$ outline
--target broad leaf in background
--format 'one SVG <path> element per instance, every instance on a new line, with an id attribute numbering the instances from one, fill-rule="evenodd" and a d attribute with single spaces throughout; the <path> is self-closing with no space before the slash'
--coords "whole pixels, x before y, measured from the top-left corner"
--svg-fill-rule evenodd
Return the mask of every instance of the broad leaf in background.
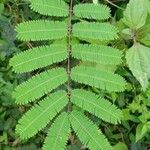
<path id="1" fill-rule="evenodd" d="M 125 146 L 127 145 L 121 142 L 117 143 L 115 146 L 114 145 L 112 150 L 128 150 L 127 146 Z"/>
<path id="2" fill-rule="evenodd" d="M 141 39 L 139 39 L 140 42 L 147 46 L 150 46 L 150 23 L 148 23 L 139 31 L 139 35 L 141 36 Z"/>
<path id="3" fill-rule="evenodd" d="M 4 4 L 2 3 L 0 3 L 0 16 L 3 11 L 4 9 Z"/>
<path id="4" fill-rule="evenodd" d="M 128 51 L 126 54 L 126 57 L 127 63 L 129 66 L 129 67 L 133 74 L 140 83 L 142 87 L 143 90 L 147 90 L 146 89 L 148 85 L 148 81 L 150 78 L 150 58 L 149 60 L 150 56 L 150 48 L 140 44 L 141 43 L 135 43 Z"/>
<path id="5" fill-rule="evenodd" d="M 128 26 L 133 29 L 138 29 L 140 28 L 145 24 L 147 16 L 148 2 L 148 0 L 130 0 L 130 2 L 129 2 L 125 11 L 124 14 L 123 22 Z"/>
<path id="6" fill-rule="evenodd" d="M 147 132 L 148 131 L 148 127 L 147 124 L 139 124 L 136 129 L 136 142 L 143 138 Z"/>
<path id="7" fill-rule="evenodd" d="M 150 0 L 148 3 L 148 12 L 150 15 Z"/>

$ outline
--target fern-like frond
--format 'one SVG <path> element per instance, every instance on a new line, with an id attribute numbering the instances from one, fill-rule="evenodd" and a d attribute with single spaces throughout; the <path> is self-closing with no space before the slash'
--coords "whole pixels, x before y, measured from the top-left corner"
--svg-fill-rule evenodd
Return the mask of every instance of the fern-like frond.
<path id="1" fill-rule="evenodd" d="M 74 8 L 74 15 L 81 18 L 91 19 L 100 20 L 104 20 L 109 18 L 110 16 L 110 8 L 105 5 L 100 4 L 94 5 L 96 4 L 92 4 L 88 3 L 90 4 L 83 4 L 75 5 Z"/>
<path id="2" fill-rule="evenodd" d="M 120 51 L 117 49 L 110 47 L 101 45 L 97 45 L 81 44 L 75 44 L 77 45 L 73 45 L 72 50 L 73 48 L 72 52 L 72 56 L 75 58 L 80 59 L 84 61 L 96 62 L 97 63 L 103 64 L 116 65 L 120 63 L 121 63 L 121 59 L 122 55 L 121 51 Z"/>
<path id="3" fill-rule="evenodd" d="M 72 113 L 71 111 L 70 118 L 71 124 L 73 129 L 76 133 L 79 138 L 84 145 L 85 143 L 87 147 L 91 150 L 111 150 L 111 145 L 110 147 L 109 143 L 105 137 L 95 124 L 94 124 L 86 117 L 80 112 L 78 111 L 73 111 Z"/>
<path id="4" fill-rule="evenodd" d="M 75 89 L 77 90 L 73 90 L 71 95 L 72 95 L 71 99 L 72 103 L 74 103 L 76 105 L 89 112 L 103 120 L 111 123 L 116 124 L 121 121 L 122 117 L 122 112 L 116 106 L 112 104 L 108 101 L 103 98 L 100 97 L 91 92 L 79 89 Z"/>
<path id="5" fill-rule="evenodd" d="M 22 73 L 32 71 L 36 69 L 44 67 L 48 65 L 50 65 L 54 63 L 62 61 L 67 58 L 67 46 L 58 44 L 53 44 L 55 45 L 47 46 L 43 46 L 27 50 L 27 51 L 22 52 L 17 55 L 16 55 L 11 59 L 10 64 L 17 73 Z"/>
<path id="6" fill-rule="evenodd" d="M 124 91 L 125 89 L 125 82 L 123 78 L 118 75 L 111 72 L 102 71 L 91 67 L 83 67 L 79 66 L 72 69 L 71 76 L 72 80 L 76 81 L 77 82 L 85 84 L 96 87 L 97 88 L 101 88 L 99 89 L 106 90 L 112 92 L 112 91 L 117 92 Z"/>
<path id="7" fill-rule="evenodd" d="M 59 111 L 61 111 L 68 102 L 68 99 L 66 94 L 64 91 L 60 91 L 55 93 L 54 93 L 37 104 L 22 117 L 19 121 L 17 126 L 16 127 L 16 133 L 19 134 L 19 135 L 21 139 L 25 139 L 29 138 L 33 136 L 39 131 L 45 127 L 49 122 L 51 120 L 56 116 Z"/>
<path id="8" fill-rule="evenodd" d="M 27 104 L 29 102 L 33 101 L 38 98 L 39 98 L 52 90 L 56 88 L 60 85 L 66 82 L 67 81 L 67 77 L 65 69 L 61 68 L 57 68 L 59 69 L 53 69 L 35 76 L 33 77 L 27 81 L 18 86 L 13 93 L 13 97 L 16 98 L 16 103 L 21 104 Z"/>
<path id="9" fill-rule="evenodd" d="M 64 17 L 68 16 L 69 11 L 68 13 L 69 8 L 67 4 L 62 0 L 30 0 L 31 4 L 30 6 L 33 11 L 34 9 L 34 11 L 39 13 L 43 15 L 53 16 L 57 16 Z"/>
<path id="10" fill-rule="evenodd" d="M 64 22 L 53 21 L 41 20 L 37 20 L 35 21 L 30 21 L 19 24 L 16 28 L 17 33 L 17 38 L 24 41 L 33 41 L 48 40 L 59 39 L 67 36 L 67 24 Z"/>
<path id="11" fill-rule="evenodd" d="M 89 39 L 96 40 L 107 41 L 117 39 L 118 37 L 117 32 L 118 34 L 118 29 L 116 28 L 112 25 L 108 23 L 99 23 L 93 22 L 95 23 L 80 22 L 82 23 L 76 23 L 73 27 L 73 34 L 74 36 L 79 38 L 83 40 Z"/>
<path id="12" fill-rule="evenodd" d="M 70 125 L 69 118 L 68 114 L 64 112 L 65 113 L 63 113 L 59 116 L 58 117 L 52 125 L 49 131 L 45 141 L 44 143 L 43 150 L 63 150 L 67 147 L 64 146 L 66 146 L 70 131 Z"/>

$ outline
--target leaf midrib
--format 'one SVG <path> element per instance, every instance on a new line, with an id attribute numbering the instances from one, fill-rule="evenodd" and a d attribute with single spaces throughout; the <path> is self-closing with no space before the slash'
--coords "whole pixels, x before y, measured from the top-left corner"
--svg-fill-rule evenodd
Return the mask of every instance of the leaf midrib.
<path id="1" fill-rule="evenodd" d="M 20 31 L 19 34 L 33 33 L 36 32 L 45 32 L 58 31 L 66 31 L 66 29 L 62 28 L 60 29 L 57 28 L 53 29 L 47 29 L 43 30 L 45 29 L 40 29 L 34 30 L 34 29 L 26 31 Z"/>
<path id="2" fill-rule="evenodd" d="M 60 134 L 64 124 L 65 120 L 67 117 L 68 116 L 64 117 L 63 121 L 60 128 L 56 137 L 56 139 L 53 146 L 53 150 L 57 150 L 55 148 L 57 141 L 58 138 Z"/>
<path id="3" fill-rule="evenodd" d="M 107 57 L 115 58 L 120 59 L 119 55 L 118 57 L 116 56 L 114 56 L 110 54 L 111 55 L 99 53 L 97 49 L 97 51 L 95 50 L 96 51 L 91 51 L 85 50 L 87 51 L 82 50 L 80 51 L 76 50 L 75 52 L 74 50 L 74 53 L 78 53 L 79 54 L 83 53 L 84 55 L 84 53 L 87 54 L 91 54 L 95 55 L 96 54 L 102 57 L 104 56 Z M 93 54 L 93 52 L 94 52 L 94 53 Z"/>
<path id="4" fill-rule="evenodd" d="M 103 16 L 107 13 L 100 14 L 100 11 L 98 10 L 93 9 L 92 11 L 84 10 L 83 8 L 82 11 L 80 7 L 80 11 L 82 14 L 82 12 L 86 13 L 91 13 L 91 12 L 95 14 L 99 14 L 98 15 L 102 17 L 100 18 L 105 18 Z M 92 14 L 92 15 L 93 15 L 94 14 Z M 90 15 L 91 15 L 91 14 L 90 14 Z"/>
<path id="5" fill-rule="evenodd" d="M 88 75 L 86 74 L 80 73 L 76 73 L 74 71 L 74 75 L 75 74 L 78 76 L 80 75 L 86 77 L 94 78 L 98 80 L 98 81 L 107 82 L 114 85 L 114 84 L 119 86 L 122 87 L 121 85 L 123 85 L 109 80 L 107 80 L 93 76 Z"/>
<path id="6" fill-rule="evenodd" d="M 18 67 L 18 66 L 26 63 L 31 62 L 38 59 L 46 57 L 57 54 L 66 53 L 64 51 L 61 51 L 57 52 L 48 54 L 38 57 L 31 59 L 27 61 L 25 61 L 16 65 L 14 65 L 14 67 Z M 42 54 L 44 54 L 43 52 Z"/>

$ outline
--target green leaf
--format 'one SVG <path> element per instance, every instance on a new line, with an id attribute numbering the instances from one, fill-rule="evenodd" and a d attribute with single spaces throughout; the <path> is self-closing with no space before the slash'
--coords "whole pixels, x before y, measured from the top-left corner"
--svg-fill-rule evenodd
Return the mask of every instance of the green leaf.
<path id="1" fill-rule="evenodd" d="M 63 113 L 59 116 L 57 118 L 52 125 L 49 131 L 44 143 L 43 150 L 64 150 L 67 144 L 68 136 L 69 138 L 70 129 L 70 125 L 69 118 L 68 114 L 64 112 L 65 113 Z"/>
<path id="2" fill-rule="evenodd" d="M 69 8 L 67 4 L 62 0 L 41 0 L 43 1 L 39 0 L 30 0 L 31 4 L 30 6 L 32 10 L 33 10 L 43 15 L 54 16 L 63 17 L 67 17 L 69 12 L 68 13 Z"/>
<path id="3" fill-rule="evenodd" d="M 136 43 L 127 51 L 126 56 L 127 64 L 129 65 L 129 69 L 131 70 L 133 74 L 140 83 L 142 87 L 143 91 L 144 90 L 148 87 L 148 81 L 150 78 L 150 66 L 149 68 L 150 64 L 150 48 L 142 45 L 140 43 Z"/>
<path id="4" fill-rule="evenodd" d="M 136 142 L 143 138 L 148 131 L 148 127 L 147 126 L 143 124 L 139 124 L 136 129 Z"/>
<path id="5" fill-rule="evenodd" d="M 2 3 L 0 3 L 0 16 L 3 11 L 4 9 L 4 4 Z"/>
<path id="6" fill-rule="evenodd" d="M 107 64 L 112 65 L 116 65 L 121 63 L 121 59 L 122 55 L 121 51 L 120 51 L 117 49 L 110 47 L 101 45 L 97 45 L 81 44 L 75 44 L 77 45 L 73 45 L 72 50 L 72 56 L 75 58 L 80 59 L 84 61 L 94 62 L 106 65 Z"/>
<path id="7" fill-rule="evenodd" d="M 64 91 L 60 91 L 52 94 L 48 97 L 43 100 L 36 105 L 30 110 L 20 119 L 18 124 L 16 127 L 16 133 L 19 134 L 19 135 L 21 139 L 25 139 L 29 138 L 33 136 L 39 131 L 45 127 L 49 122 L 51 120 L 55 117 L 60 110 L 64 108 L 64 106 L 68 103 L 68 99 L 65 92 Z"/>
<path id="8" fill-rule="evenodd" d="M 135 34 L 133 30 L 129 28 L 126 28 L 121 31 L 121 32 L 124 39 L 128 40 L 132 40 L 134 38 L 134 34 Z"/>
<path id="9" fill-rule="evenodd" d="M 147 16 L 147 11 L 148 1 L 146 0 L 130 0 L 124 13 L 124 15 L 123 22 L 128 26 L 133 29 L 138 29 L 140 28 L 145 24 Z"/>
<path id="10" fill-rule="evenodd" d="M 81 18 L 91 19 L 100 20 L 104 20 L 109 18 L 110 16 L 110 8 L 105 5 L 100 4 L 96 4 L 98 5 L 87 3 L 89 4 L 79 4 L 74 6 L 74 15 Z"/>
<path id="11" fill-rule="evenodd" d="M 148 12 L 150 15 L 150 0 L 148 3 Z"/>
<path id="12" fill-rule="evenodd" d="M 35 100 L 36 99 L 41 97 L 49 92 L 54 89 L 63 84 L 67 81 L 67 77 L 65 69 L 61 68 L 56 68 L 58 69 L 52 69 L 46 72 L 44 72 L 33 77 L 27 81 L 23 83 L 18 86 L 17 87 L 13 93 L 13 97 L 16 98 L 16 103 L 21 104 L 27 104 L 27 103 Z"/>
<path id="13" fill-rule="evenodd" d="M 32 71 L 36 69 L 44 67 L 48 65 L 50 65 L 54 63 L 62 61 L 67 58 L 67 46 L 58 44 L 52 44 L 54 45 L 47 46 L 43 46 L 30 49 L 26 51 L 22 52 L 17 55 L 14 56 L 10 61 L 10 65 L 13 66 L 14 71 L 18 73 L 22 73 Z"/>
<path id="14" fill-rule="evenodd" d="M 115 146 L 114 145 L 112 150 L 128 150 L 128 147 L 126 146 L 127 145 L 121 142 L 117 143 Z"/>
<path id="15" fill-rule="evenodd" d="M 139 33 L 139 37 L 138 40 L 142 43 L 147 46 L 150 46 L 150 24 L 147 25 L 145 25 L 140 31 L 139 29 L 138 35 Z"/>
<path id="16" fill-rule="evenodd" d="M 94 67 L 95 69 L 109 72 L 113 72 L 114 73 L 117 68 L 117 66 L 115 65 L 106 65 L 97 63 L 93 63 L 88 61 L 85 61 L 80 63 L 82 65 L 80 66 L 90 67 Z"/>
<path id="17" fill-rule="evenodd" d="M 64 22 L 55 21 L 41 20 L 37 20 L 35 21 L 30 21 L 22 23 L 21 22 L 18 26 L 17 24 L 16 30 L 18 34 L 17 33 L 17 38 L 24 41 L 33 41 L 50 40 L 63 38 L 67 36 L 67 24 Z"/>
<path id="18" fill-rule="evenodd" d="M 85 39 L 91 40 L 89 39 L 96 40 L 107 41 L 117 39 L 118 37 L 117 32 L 118 34 L 118 29 L 112 25 L 108 23 L 99 23 L 93 22 L 95 23 L 80 22 L 82 23 L 76 23 L 73 27 L 73 34 L 74 36 L 80 38 L 78 39 L 87 40 Z"/>
<path id="19" fill-rule="evenodd" d="M 95 124 L 94 124 L 86 117 L 80 112 L 78 111 L 72 111 L 70 115 L 70 121 L 73 129 L 76 133 L 79 138 L 83 144 L 84 144 L 91 150 L 110 150 L 111 148 L 111 147 L 109 143 L 105 137 Z"/>
<path id="20" fill-rule="evenodd" d="M 72 69 L 71 77 L 74 81 L 85 84 L 99 88 L 103 90 L 106 90 L 110 92 L 114 91 L 118 92 L 126 90 L 125 89 L 125 87 L 126 83 L 123 78 L 118 75 L 111 72 L 103 71 L 90 67 L 83 67 L 79 66 L 81 67 L 76 67 Z"/>
<path id="21" fill-rule="evenodd" d="M 111 123 L 116 124 L 121 121 L 122 116 L 122 112 L 114 105 L 112 104 L 108 101 L 98 96 L 93 93 L 83 90 L 75 89 L 77 90 L 73 90 L 72 93 L 71 101 L 76 105 L 89 112 L 103 120 Z"/>
<path id="22" fill-rule="evenodd" d="M 148 33 L 139 41 L 145 45 L 150 47 L 150 33 Z"/>

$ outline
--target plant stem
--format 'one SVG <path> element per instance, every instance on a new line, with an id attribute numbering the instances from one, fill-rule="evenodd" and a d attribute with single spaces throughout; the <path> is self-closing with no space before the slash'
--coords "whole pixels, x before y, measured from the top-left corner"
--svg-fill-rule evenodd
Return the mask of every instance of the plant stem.
<path id="1" fill-rule="evenodd" d="M 125 9 L 119 6 L 108 0 L 105 0 L 106 2 L 119 9 L 124 10 L 125 10 Z"/>
<path id="2" fill-rule="evenodd" d="M 67 44 L 68 56 L 67 70 L 68 80 L 68 84 L 67 89 L 68 87 L 68 92 L 67 92 L 69 100 L 68 107 L 68 111 L 71 111 L 72 107 L 71 100 L 70 102 L 71 90 L 71 54 L 72 48 L 71 44 L 72 38 L 72 23 L 73 9 L 73 0 L 70 0 L 69 14 L 68 25 L 68 34 L 67 38 L 68 36 L 67 42 L 68 46 Z"/>

